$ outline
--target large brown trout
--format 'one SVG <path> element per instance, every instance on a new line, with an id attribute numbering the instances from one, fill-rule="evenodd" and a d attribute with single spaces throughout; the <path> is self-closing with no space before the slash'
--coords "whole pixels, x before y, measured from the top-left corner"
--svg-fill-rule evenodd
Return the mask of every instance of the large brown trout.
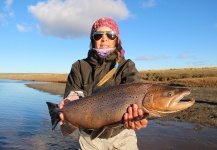
<path id="1" fill-rule="evenodd" d="M 190 94 L 190 90 L 187 88 L 167 86 L 158 84 L 144 83 L 135 83 L 125 84 L 114 86 L 108 87 L 95 93 L 90 96 L 85 97 L 78 100 L 68 102 L 61 111 L 56 104 L 49 102 L 47 102 L 51 118 L 52 126 L 53 131 L 60 120 L 59 113 L 62 112 L 65 118 L 64 123 L 61 127 L 62 134 L 65 136 L 71 134 L 75 130 L 79 128 L 86 129 L 94 129 L 90 136 L 92 140 L 93 139 L 100 136 L 106 128 L 111 127 L 122 124 L 123 115 L 127 110 L 127 108 L 133 104 L 137 104 L 139 108 L 144 111 L 144 115 L 148 119 L 152 119 L 165 116 L 165 115 L 183 110 L 191 106 L 195 103 L 195 100 L 193 99 L 184 102 L 180 101 L 183 97 Z"/>

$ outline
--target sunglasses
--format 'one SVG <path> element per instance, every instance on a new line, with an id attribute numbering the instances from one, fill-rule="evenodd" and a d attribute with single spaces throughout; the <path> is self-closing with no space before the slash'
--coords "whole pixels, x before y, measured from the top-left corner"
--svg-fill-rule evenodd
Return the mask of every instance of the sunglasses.
<path id="1" fill-rule="evenodd" d="M 101 39 L 104 34 L 105 33 L 110 40 L 114 40 L 117 36 L 115 32 L 113 31 L 96 31 L 95 33 L 94 31 L 93 38 L 93 39 L 97 41 Z"/>

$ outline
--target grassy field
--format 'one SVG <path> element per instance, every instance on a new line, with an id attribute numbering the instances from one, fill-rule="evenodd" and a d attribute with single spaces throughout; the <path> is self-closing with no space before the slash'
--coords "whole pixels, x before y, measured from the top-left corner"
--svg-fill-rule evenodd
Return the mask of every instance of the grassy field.
<path id="1" fill-rule="evenodd" d="M 204 68 L 186 68 L 178 69 L 158 70 L 150 70 L 140 71 L 142 81 L 150 82 L 163 83 L 173 85 L 185 86 L 190 87 L 217 87 L 217 67 L 208 67 Z"/>
<path id="2" fill-rule="evenodd" d="M 146 82 L 150 82 L 173 85 L 192 87 L 217 87 L 217 67 L 206 67 L 202 68 L 187 68 L 175 69 L 155 70 L 149 70 L 139 71 L 141 76 L 141 81 Z M 21 80 L 42 81 L 54 82 L 65 83 L 67 79 L 68 74 L 64 74 L 36 73 L 0 73 L 0 79 L 8 79 Z"/>

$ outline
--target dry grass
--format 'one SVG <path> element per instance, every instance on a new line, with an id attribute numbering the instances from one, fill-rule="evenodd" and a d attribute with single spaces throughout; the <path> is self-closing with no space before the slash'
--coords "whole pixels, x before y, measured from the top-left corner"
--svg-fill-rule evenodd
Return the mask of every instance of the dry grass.
<path id="1" fill-rule="evenodd" d="M 67 79 L 68 74 L 57 74 L 45 73 L 47 74 L 39 73 L 3 73 L 1 74 L 0 75 L 0 79 L 4 79 L 21 80 L 37 81 L 48 82 L 54 82 L 65 83 Z"/>
<path id="2" fill-rule="evenodd" d="M 166 84 L 183 86 L 194 87 L 217 87 L 217 67 L 206 67 L 204 68 L 189 68 L 177 69 L 157 70 L 148 70 L 140 71 L 141 79 L 141 81 L 148 82 L 152 82 Z M 41 81 L 56 82 L 65 83 L 67 79 L 68 74 L 58 74 L 28 73 L 0 73 L 0 79 L 5 79 L 22 80 Z"/>
<path id="3" fill-rule="evenodd" d="M 173 85 L 178 85 L 192 87 L 217 87 L 217 67 L 208 67 L 204 68 L 188 68 L 178 69 L 158 70 L 154 70 L 140 71 L 142 81 L 149 82 L 163 83 Z"/>

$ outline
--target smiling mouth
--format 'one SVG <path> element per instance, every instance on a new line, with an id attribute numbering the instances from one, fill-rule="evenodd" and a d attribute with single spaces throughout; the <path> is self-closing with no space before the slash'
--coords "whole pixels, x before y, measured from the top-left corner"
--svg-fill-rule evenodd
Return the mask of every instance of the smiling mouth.
<path id="1" fill-rule="evenodd" d="M 107 45 L 100 45 L 100 48 L 109 48 L 109 46 Z"/>

